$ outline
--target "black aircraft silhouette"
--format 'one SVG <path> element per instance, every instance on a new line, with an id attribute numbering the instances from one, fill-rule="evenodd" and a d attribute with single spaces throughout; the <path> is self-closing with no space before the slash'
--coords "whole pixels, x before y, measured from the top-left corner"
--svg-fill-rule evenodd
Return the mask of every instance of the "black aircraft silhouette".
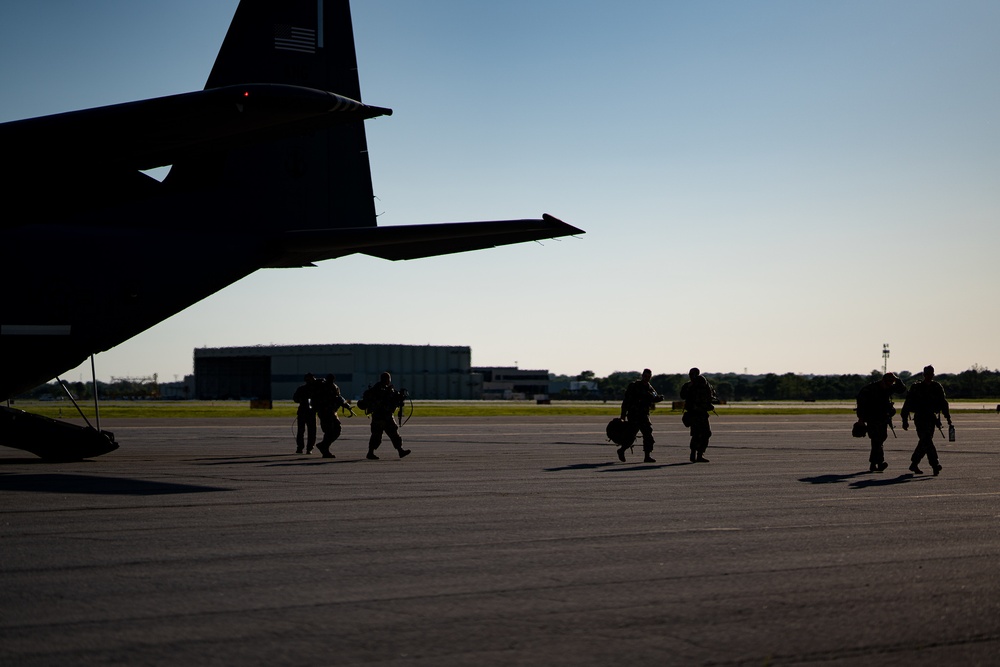
<path id="1" fill-rule="evenodd" d="M 412 259 L 583 233 L 556 218 L 377 227 L 364 120 L 392 114 L 390 109 L 362 104 L 349 2 L 345 0 L 241 0 L 203 91 L 4 123 L 0 127 L 3 156 L 0 179 L 4 202 L 21 202 L 17 211 L 8 203 L 1 221 L 0 272 L 4 284 L 0 309 L 0 400 L 9 399 L 83 363 L 88 356 L 111 348 L 260 268 L 310 266 L 317 261 L 360 253 L 391 260 Z M 6 407 L 0 409 L 0 445 L 25 449 L 46 458 L 77 460 L 117 449 L 112 434 L 67 425 Z M 71 163 L 87 165 L 73 180 L 58 177 L 53 166 Z M 140 171 L 170 165 L 162 183 Z M 87 277 L 92 267 L 115 278 Z"/>

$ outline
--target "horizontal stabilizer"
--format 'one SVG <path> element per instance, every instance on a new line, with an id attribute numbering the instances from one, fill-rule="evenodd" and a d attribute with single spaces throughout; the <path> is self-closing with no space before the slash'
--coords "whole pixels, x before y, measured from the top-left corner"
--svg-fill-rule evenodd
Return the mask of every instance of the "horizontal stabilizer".
<path id="1" fill-rule="evenodd" d="M 302 231 L 288 232 L 281 239 L 282 255 L 269 264 L 270 267 L 284 267 L 307 266 L 314 262 L 359 253 L 390 260 L 406 260 L 475 250 L 522 242 L 582 234 L 583 231 L 545 213 L 542 219 L 472 222 Z"/>

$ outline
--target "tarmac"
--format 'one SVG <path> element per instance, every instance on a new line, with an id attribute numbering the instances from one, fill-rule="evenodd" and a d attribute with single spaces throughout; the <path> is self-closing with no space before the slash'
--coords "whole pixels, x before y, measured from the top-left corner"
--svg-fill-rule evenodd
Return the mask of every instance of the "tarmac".
<path id="1" fill-rule="evenodd" d="M 642 464 L 641 444 L 620 464 L 603 433 L 607 418 L 421 418 L 418 413 L 400 432 L 412 454 L 401 461 L 386 440 L 376 461 L 366 460 L 367 420 L 347 419 L 333 459 L 295 454 L 289 419 L 125 420 L 104 423 L 122 445 L 118 451 L 90 461 L 50 465 L 16 450 L 0 449 L 0 664 L 8 665 L 768 665 L 999 665 L 1000 657 L 1000 477 L 997 462 L 1000 416 L 956 414 L 957 443 L 936 439 L 943 469 L 939 477 L 906 471 L 917 437 L 913 429 L 887 441 L 888 471 L 868 473 L 868 441 L 850 437 L 851 416 L 721 416 L 713 419 L 709 463 L 689 464 L 688 436 L 675 412 L 653 416 L 657 463 Z"/>

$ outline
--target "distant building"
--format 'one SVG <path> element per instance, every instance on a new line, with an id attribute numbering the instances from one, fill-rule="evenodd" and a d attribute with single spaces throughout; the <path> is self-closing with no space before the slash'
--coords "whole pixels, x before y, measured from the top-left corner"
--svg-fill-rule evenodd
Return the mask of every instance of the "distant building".
<path id="1" fill-rule="evenodd" d="M 288 400 L 302 382 L 305 373 L 310 372 L 320 378 L 332 372 L 345 397 L 354 400 L 385 371 L 390 371 L 396 389 L 407 389 L 413 399 L 478 399 L 482 397 L 482 376 L 471 369 L 471 348 L 467 346 L 433 346 L 346 344 L 265 346 L 194 349 L 195 395 L 202 400 L 231 399 Z"/>
<path id="2" fill-rule="evenodd" d="M 549 395 L 549 374 L 547 370 L 523 370 L 516 367 L 473 367 L 472 371 L 482 376 L 482 399 L 529 399 Z"/>
<path id="3" fill-rule="evenodd" d="M 597 381 L 571 381 L 569 384 L 569 391 L 577 393 L 590 392 L 597 392 L 599 387 Z"/>
<path id="4" fill-rule="evenodd" d="M 196 396 L 195 375 L 185 375 L 183 381 L 167 382 L 163 382 L 159 383 L 159 398 L 164 399 L 190 399 Z"/>

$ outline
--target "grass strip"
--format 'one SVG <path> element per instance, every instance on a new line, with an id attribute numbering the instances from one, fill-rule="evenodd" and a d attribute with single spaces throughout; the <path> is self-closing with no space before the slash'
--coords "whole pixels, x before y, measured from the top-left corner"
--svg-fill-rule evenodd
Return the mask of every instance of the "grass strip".
<path id="1" fill-rule="evenodd" d="M 101 419 L 156 418 L 294 418 L 297 408 L 291 401 L 274 401 L 272 409 L 251 409 L 248 401 L 101 401 Z M 520 417 L 553 416 L 618 416 L 621 407 L 617 403 L 585 402 L 554 402 L 548 405 L 540 405 L 527 401 L 413 401 L 413 417 Z M 807 404 L 791 401 L 764 403 L 735 403 L 717 407 L 717 416 L 762 415 L 853 415 L 853 402 Z M 79 418 L 79 414 L 70 401 L 18 401 L 10 406 L 55 419 Z M 995 413 L 996 400 L 951 401 L 952 412 L 973 413 Z M 663 406 L 653 411 L 653 415 L 681 415 L 680 411 Z M 93 416 L 93 403 L 80 402 L 81 408 L 90 420 Z M 411 406 L 407 404 L 405 413 L 409 414 Z M 355 408 L 358 416 L 363 418 L 363 414 Z"/>

